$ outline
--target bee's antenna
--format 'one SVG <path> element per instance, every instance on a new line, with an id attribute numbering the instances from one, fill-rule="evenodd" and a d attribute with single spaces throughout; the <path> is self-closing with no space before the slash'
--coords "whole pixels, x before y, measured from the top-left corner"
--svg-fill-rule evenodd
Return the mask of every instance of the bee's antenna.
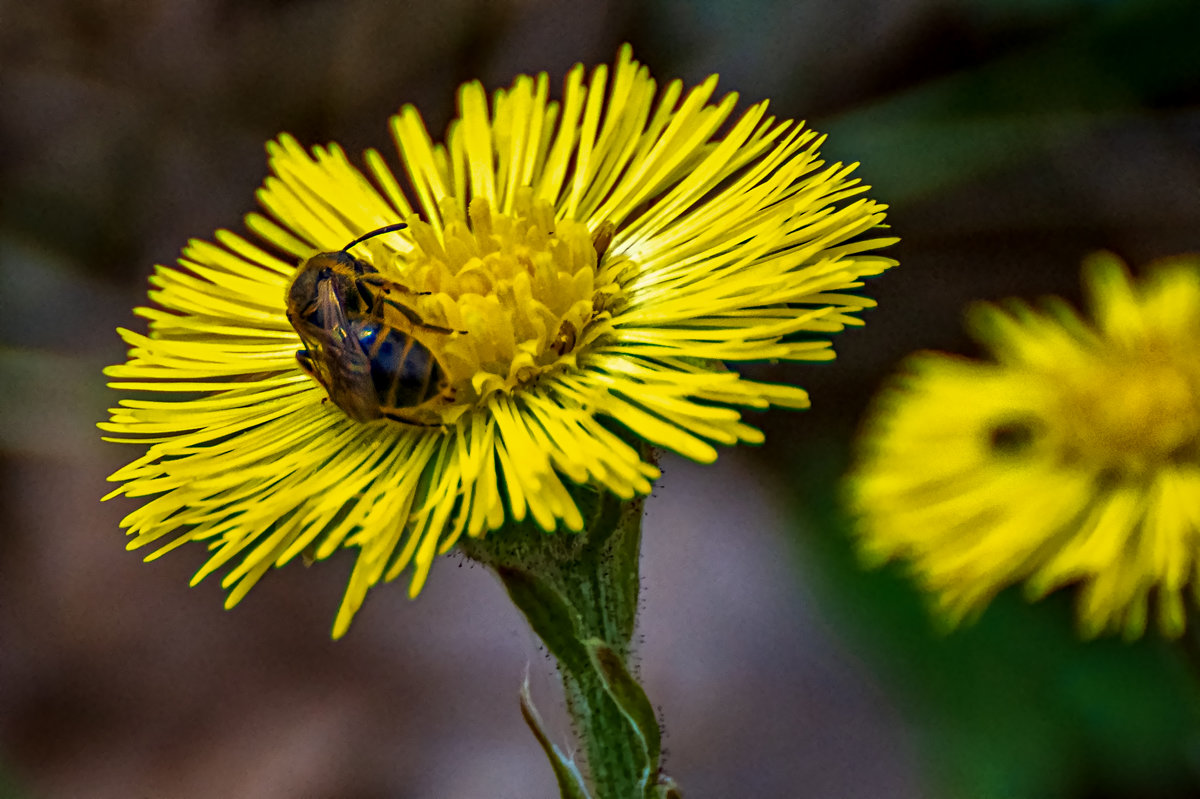
<path id="1" fill-rule="evenodd" d="M 364 241 L 377 236 L 403 229 L 407 227 L 407 223 L 396 223 L 372 231 L 365 234 L 354 240 L 341 249 L 341 252 L 348 252 L 351 248 Z"/>

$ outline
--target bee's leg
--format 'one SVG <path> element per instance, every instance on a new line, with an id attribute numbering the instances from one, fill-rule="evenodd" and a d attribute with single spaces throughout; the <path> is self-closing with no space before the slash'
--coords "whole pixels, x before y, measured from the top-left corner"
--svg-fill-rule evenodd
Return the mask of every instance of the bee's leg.
<path id="1" fill-rule="evenodd" d="M 385 304 L 402 314 L 414 327 L 441 334 L 461 333 L 466 334 L 466 330 L 456 330 L 427 323 L 415 310 L 401 303 L 385 298 L 380 295 L 380 302 L 374 310 L 376 314 L 381 314 L 383 309 L 381 305 Z"/>
<path id="2" fill-rule="evenodd" d="M 296 352 L 296 359 L 301 369 L 307 374 L 315 377 L 315 371 L 312 359 L 307 349 L 302 349 Z"/>
<path id="3" fill-rule="evenodd" d="M 457 330 L 429 324 L 422 321 L 413 323 L 418 327 L 422 329 L 441 334 L 447 334 L 456 333 L 465 334 L 469 331 L 463 330 Z"/>
<path id="4" fill-rule="evenodd" d="M 418 292 L 404 285 L 391 280 L 378 273 L 368 273 L 359 276 L 357 280 L 371 285 L 380 289 L 381 293 L 386 294 L 394 290 L 402 294 L 417 296 L 429 295 L 432 292 Z"/>
<path id="5" fill-rule="evenodd" d="M 414 421 L 405 417 L 401 412 L 381 408 L 380 411 L 382 416 L 387 419 L 403 423 L 408 425 L 415 426 L 432 428 L 442 426 L 439 424 L 420 422 Z"/>
<path id="6" fill-rule="evenodd" d="M 380 294 L 377 298 L 373 313 L 381 316 L 383 313 L 383 306 L 386 305 L 401 313 L 409 322 L 416 326 L 425 326 L 422 317 L 413 309 L 405 305 Z"/>

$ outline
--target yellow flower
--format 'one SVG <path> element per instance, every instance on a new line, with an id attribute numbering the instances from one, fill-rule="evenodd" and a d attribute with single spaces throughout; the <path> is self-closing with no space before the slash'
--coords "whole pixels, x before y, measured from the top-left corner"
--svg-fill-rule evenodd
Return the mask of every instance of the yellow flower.
<path id="1" fill-rule="evenodd" d="M 1177 637 L 1185 627 L 1184 592 L 1200 582 L 1200 359 L 1200 257 L 1162 261 L 1135 285 L 1118 258 L 1102 253 L 1085 264 L 1084 276 L 1094 322 L 1084 320 L 1060 300 L 1049 300 L 1041 311 L 1014 300 L 1004 308 L 982 304 L 970 317 L 972 332 L 996 360 L 980 362 L 938 353 L 916 353 L 880 397 L 863 430 L 859 461 L 848 482 L 854 512 L 860 516 L 860 545 L 868 561 L 908 558 L 919 582 L 931 592 L 951 625 L 982 611 L 995 592 L 1023 579 L 1031 599 L 1068 584 L 1080 583 L 1079 619 L 1084 636 L 1119 630 L 1129 638 L 1143 634 L 1152 604 L 1162 633 Z"/>
<path id="2" fill-rule="evenodd" d="M 228 607 L 236 604 L 265 572 L 298 556 L 324 559 L 343 546 L 360 550 L 333 632 L 342 635 L 370 586 L 411 569 L 410 595 L 419 592 L 434 558 L 457 541 L 530 516 L 542 529 L 580 530 L 584 523 L 567 484 L 587 484 L 626 498 L 647 494 L 659 472 L 628 442 L 637 439 L 702 462 L 716 459 L 714 445 L 761 441 L 761 432 L 741 421 L 739 408 L 806 407 L 802 389 L 744 379 L 724 364 L 752 360 L 829 360 L 834 354 L 821 336 L 861 322 L 852 315 L 873 302 L 847 292 L 895 263 L 868 252 L 892 240 L 869 237 L 885 216 L 846 167 L 818 160 L 818 135 L 791 121 L 776 121 L 761 102 L 730 122 L 736 95 L 711 103 L 716 77 L 685 93 L 677 80 L 661 90 L 625 47 L 612 70 L 599 66 L 586 82 L 581 65 L 568 73 L 562 103 L 548 101 L 548 76 L 521 76 L 490 103 L 478 82 L 464 85 L 444 145 L 433 143 L 416 109 L 405 106 L 390 124 L 412 192 L 408 195 L 378 152 L 367 151 L 365 175 L 335 146 L 307 151 L 286 134 L 268 146 L 271 173 L 257 197 L 269 215 L 249 214 L 246 226 L 283 257 L 222 229 L 214 242 L 190 241 L 176 267 L 158 267 L 152 279 L 149 335 L 119 330 L 130 347 L 128 362 L 106 370 L 118 390 L 167 393 L 173 400 L 123 399 L 102 428 L 150 451 L 113 475 L 119 495 L 155 497 L 125 519 L 132 549 L 170 538 L 151 558 L 188 541 L 206 542 L 213 554 L 195 581 L 230 563 Z M 392 284 L 390 324 L 402 326 L 440 368 L 437 396 L 393 419 L 358 422 L 297 362 L 301 341 L 285 314 L 285 297 L 298 265 L 320 252 L 335 252 L 365 233 L 401 221 L 409 227 L 357 244 L 353 254 Z M 398 306 L 421 324 L 396 321 Z"/>

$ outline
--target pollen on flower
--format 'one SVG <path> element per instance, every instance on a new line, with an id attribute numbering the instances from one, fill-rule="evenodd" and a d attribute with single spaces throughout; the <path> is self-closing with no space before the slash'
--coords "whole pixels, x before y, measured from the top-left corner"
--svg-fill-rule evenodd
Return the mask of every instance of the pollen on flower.
<path id="1" fill-rule="evenodd" d="M 454 397 L 452 404 L 440 410 L 443 421 L 451 422 L 473 407 L 480 407 L 496 392 L 510 392 L 530 384 L 550 370 L 576 366 L 576 353 L 612 330 L 610 310 L 622 293 L 615 279 L 624 259 L 605 257 L 597 237 L 605 232 L 601 224 L 594 233 L 584 222 L 555 219 L 553 206 L 523 190 L 518 191 L 512 214 L 497 213 L 484 197 L 471 200 L 466 218 L 454 201 L 441 203 L 442 232 L 414 215 L 408 220 L 413 247 L 408 253 L 397 253 L 383 269 L 420 295 L 411 300 L 428 320 L 460 332 L 438 343 L 438 354 L 450 378 Z"/>

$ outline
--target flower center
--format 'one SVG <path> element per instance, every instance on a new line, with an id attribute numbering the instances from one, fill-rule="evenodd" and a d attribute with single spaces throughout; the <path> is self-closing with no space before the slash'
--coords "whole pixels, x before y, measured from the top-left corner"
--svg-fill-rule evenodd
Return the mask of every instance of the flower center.
<path id="1" fill-rule="evenodd" d="M 1200 373 L 1178 354 L 1156 349 L 1145 349 L 1078 373 L 1065 380 L 1059 397 L 1062 417 L 1066 421 L 1062 442 L 1065 453 L 1127 473 L 1141 473 L 1169 459 L 1200 456 Z"/>
<path id="2" fill-rule="evenodd" d="M 400 282 L 419 294 L 404 298 L 426 323 L 455 331 L 448 334 L 414 328 L 414 335 L 440 361 L 450 386 L 444 397 L 408 413 L 428 424 L 449 423 L 497 392 L 511 392 L 532 383 L 549 370 L 576 365 L 576 354 L 611 328 L 609 309 L 621 291 L 614 279 L 622 259 L 603 258 L 613 231 L 607 224 L 591 232 L 583 222 L 555 219 L 551 204 L 533 200 L 530 189 L 518 191 L 511 214 L 495 213 L 485 199 L 471 200 L 467 219 L 452 198 L 441 202 L 442 232 L 416 217 L 408 220 L 415 249 L 398 256 L 391 270 Z"/>

